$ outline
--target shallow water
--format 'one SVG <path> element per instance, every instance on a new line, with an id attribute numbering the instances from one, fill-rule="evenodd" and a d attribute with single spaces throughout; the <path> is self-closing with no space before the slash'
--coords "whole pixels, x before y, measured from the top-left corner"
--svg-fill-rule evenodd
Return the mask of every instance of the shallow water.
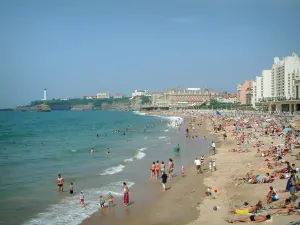
<path id="1" fill-rule="evenodd" d="M 130 112 L 84 111 L 55 111 L 50 113 L 22 112 L 0 112 L 0 194 L 2 203 L 0 207 L 1 217 L 1 222 L 5 224 L 78 224 L 98 209 L 98 199 L 101 194 L 107 195 L 107 191 L 112 191 L 117 196 L 122 194 L 122 182 L 126 181 L 131 186 L 148 176 L 148 161 L 153 158 L 160 159 L 159 157 L 172 155 L 172 150 L 175 144 L 171 141 L 177 136 L 176 129 L 171 129 L 170 124 L 162 123 L 163 118 L 140 115 Z M 74 182 L 75 196 L 69 196 L 68 192 L 57 193 L 56 176 L 60 172 L 65 180 L 65 190 L 67 190 L 70 182 Z M 86 206 L 80 209 L 78 193 L 81 189 L 85 192 Z M 131 127 L 130 131 L 113 134 L 112 130 L 124 131 L 129 126 Z M 95 154 L 90 154 L 90 148 L 95 148 Z M 110 147 L 111 153 L 107 155 L 106 148 Z M 146 133 L 141 125 L 148 126 Z M 170 118 L 175 121 L 178 118 Z"/>

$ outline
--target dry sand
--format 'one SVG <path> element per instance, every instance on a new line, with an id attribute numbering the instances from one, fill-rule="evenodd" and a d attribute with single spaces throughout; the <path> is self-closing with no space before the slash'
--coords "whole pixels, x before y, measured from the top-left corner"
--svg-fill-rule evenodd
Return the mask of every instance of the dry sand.
<path id="1" fill-rule="evenodd" d="M 228 139 L 224 142 L 220 141 L 217 146 L 217 154 L 212 157 L 216 159 L 217 172 L 207 172 L 208 160 L 207 156 L 205 165 L 206 171 L 202 174 L 197 174 L 194 165 L 192 165 L 186 169 L 187 177 L 178 177 L 172 181 L 168 181 L 169 190 L 164 193 L 160 192 L 160 186 L 157 190 L 157 196 L 153 200 L 149 199 L 147 204 L 140 205 L 139 208 L 131 211 L 132 216 L 128 217 L 121 223 L 117 222 L 112 224 L 137 225 L 181 225 L 185 224 L 192 225 L 217 225 L 228 224 L 225 220 L 240 216 L 231 214 L 228 212 L 233 209 L 234 205 L 242 206 L 245 201 L 253 205 L 259 200 L 265 200 L 270 184 L 246 184 L 240 187 L 236 187 L 238 177 L 244 177 L 249 170 L 265 167 L 266 163 L 263 159 L 255 156 L 256 148 L 252 147 L 254 142 L 250 142 L 247 153 L 243 153 L 229 152 L 229 150 L 236 146 L 236 142 L 230 131 L 232 127 L 227 127 Z M 275 214 L 270 222 L 276 225 L 285 225 L 292 221 L 296 221 L 299 217 L 295 215 L 285 216 L 276 216 Z M 203 126 L 196 129 L 194 135 L 205 136 L 216 134 L 212 131 L 210 122 L 205 122 L 207 130 L 205 132 Z M 269 147 L 272 140 L 275 144 L 284 142 L 281 140 L 268 137 L 263 137 L 259 139 L 265 142 L 265 149 Z M 284 190 L 287 180 L 277 180 L 271 184 L 276 190 Z M 205 196 L 206 186 L 211 186 L 213 190 L 216 189 L 217 193 L 213 195 L 215 198 Z M 276 205 L 282 204 L 285 198 L 289 197 L 289 193 L 279 193 L 280 200 L 271 204 Z M 94 217 L 88 220 L 84 224 L 92 225 L 101 223 L 101 218 Z M 171 114 L 172 116 L 191 116 L 186 112 L 183 114 Z M 293 156 L 286 156 L 285 159 L 294 162 Z M 284 165 L 274 168 L 275 169 L 282 169 Z M 257 171 L 255 174 L 264 174 L 266 173 Z M 212 210 L 214 206 L 218 207 L 217 211 Z M 163 113 L 159 115 L 166 116 L 170 114 Z M 300 166 L 296 160 L 296 168 Z M 141 195 L 147 195 L 147 193 L 142 192 Z M 129 212 L 125 208 L 124 213 Z M 220 133 L 217 138 L 220 140 Z"/>

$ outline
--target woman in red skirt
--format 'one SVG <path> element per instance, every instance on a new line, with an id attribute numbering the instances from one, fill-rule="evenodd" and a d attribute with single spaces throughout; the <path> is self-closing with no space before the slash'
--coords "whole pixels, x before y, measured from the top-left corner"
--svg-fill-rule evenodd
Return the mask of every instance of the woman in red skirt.
<path id="1" fill-rule="evenodd" d="M 124 205 L 127 206 L 128 206 L 129 202 L 129 189 L 126 183 L 126 182 L 123 183 L 124 193 Z"/>

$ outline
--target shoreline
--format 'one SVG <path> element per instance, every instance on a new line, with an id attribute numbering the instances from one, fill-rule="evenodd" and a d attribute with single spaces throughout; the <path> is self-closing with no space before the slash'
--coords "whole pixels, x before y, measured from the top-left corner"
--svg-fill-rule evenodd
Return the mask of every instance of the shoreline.
<path id="1" fill-rule="evenodd" d="M 177 176 L 172 181 L 168 180 L 168 185 L 170 189 L 164 193 L 161 190 L 160 182 L 153 180 L 147 180 L 142 184 L 136 185 L 131 189 L 133 194 L 134 203 L 129 207 L 124 209 L 123 205 L 119 206 L 114 209 L 105 210 L 100 210 L 95 214 L 82 222 L 81 225 L 93 225 L 101 221 L 101 224 L 111 224 L 112 222 L 116 225 L 121 224 L 127 225 L 152 224 L 185 224 L 198 218 L 198 212 L 197 208 L 203 200 L 203 194 L 206 187 L 203 183 L 204 179 L 208 174 L 207 172 L 200 174 L 196 174 L 195 167 L 191 161 L 185 168 L 186 177 Z M 187 115 L 174 114 L 172 115 L 168 114 L 158 115 L 157 114 L 152 116 L 167 118 L 174 117 L 184 119 L 184 125 L 182 126 L 182 130 L 187 127 L 192 118 L 191 116 Z M 214 138 L 214 134 L 210 135 L 207 129 L 207 121 L 205 121 L 194 134 L 202 137 L 205 136 Z M 198 143 L 202 140 L 185 140 L 188 142 L 193 144 L 192 148 L 195 149 L 205 145 Z M 207 161 L 209 153 L 203 153 L 205 156 Z M 205 162 L 205 168 L 207 171 L 208 164 Z M 174 165 L 177 169 L 181 166 Z M 174 215 L 171 217 L 168 215 L 170 214 Z M 199 151 L 198 158 L 201 154 Z M 179 200 L 181 204 L 177 204 Z M 184 216 L 181 215 L 185 211 Z M 148 114 L 140 114 L 143 115 L 150 115 Z"/>

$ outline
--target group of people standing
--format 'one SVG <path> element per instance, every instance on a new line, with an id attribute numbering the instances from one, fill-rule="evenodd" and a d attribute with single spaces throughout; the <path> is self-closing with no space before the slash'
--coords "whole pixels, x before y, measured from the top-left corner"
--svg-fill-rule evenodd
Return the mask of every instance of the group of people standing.
<path id="1" fill-rule="evenodd" d="M 158 161 L 152 163 L 150 171 L 150 179 L 152 178 L 156 178 L 157 180 L 160 178 L 162 179 L 162 183 L 163 191 L 167 190 L 166 189 L 167 178 L 172 179 L 173 179 L 174 173 L 174 163 L 172 159 L 173 158 L 170 158 L 168 164 L 168 175 L 166 172 L 166 166 L 163 160 L 160 164 L 159 160 L 156 160 Z"/>

